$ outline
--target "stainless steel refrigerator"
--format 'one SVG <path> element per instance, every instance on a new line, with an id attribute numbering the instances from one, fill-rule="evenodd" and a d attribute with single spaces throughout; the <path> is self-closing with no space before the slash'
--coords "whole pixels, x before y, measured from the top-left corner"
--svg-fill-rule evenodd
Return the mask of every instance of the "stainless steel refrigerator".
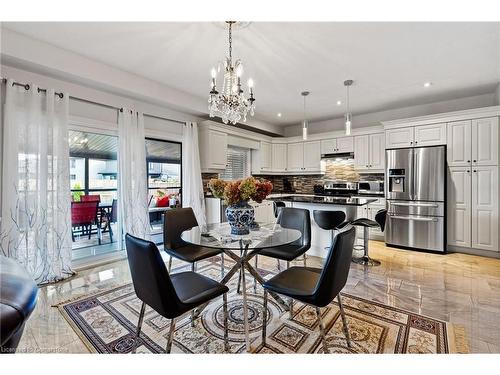
<path id="1" fill-rule="evenodd" d="M 385 230 L 385 242 L 389 245 L 441 252 L 446 250 L 446 232 L 445 227 L 446 199 L 446 146 L 434 146 L 432 147 L 423 147 L 386 150 L 386 172 L 385 176 L 387 208 L 388 212 Z"/>

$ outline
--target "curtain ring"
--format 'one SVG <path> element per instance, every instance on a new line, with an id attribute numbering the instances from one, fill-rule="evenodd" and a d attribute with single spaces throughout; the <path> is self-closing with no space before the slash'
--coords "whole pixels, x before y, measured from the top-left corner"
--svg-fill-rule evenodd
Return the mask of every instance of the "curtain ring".
<path id="1" fill-rule="evenodd" d="M 56 93 L 56 95 L 58 95 L 61 100 L 64 96 L 62 92 L 60 93 Z"/>
<path id="2" fill-rule="evenodd" d="M 24 86 L 25 90 L 29 90 L 30 89 L 30 85 L 29 84 L 25 84 Z"/>

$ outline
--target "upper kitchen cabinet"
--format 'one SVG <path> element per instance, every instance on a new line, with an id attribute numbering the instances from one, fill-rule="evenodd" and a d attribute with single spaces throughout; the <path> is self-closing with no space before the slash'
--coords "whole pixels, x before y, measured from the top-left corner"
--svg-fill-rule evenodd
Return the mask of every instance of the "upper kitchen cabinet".
<path id="1" fill-rule="evenodd" d="M 435 124 L 416 126 L 411 126 L 402 128 L 390 129 L 386 130 L 386 142 L 385 146 L 389 149 L 394 148 L 419 147 L 427 146 L 442 145 L 446 144 L 446 123 L 441 123 L 439 124 Z"/>
<path id="2" fill-rule="evenodd" d="M 303 165 L 304 171 L 311 172 L 320 172 L 321 159 L 320 146 L 320 141 L 312 141 L 310 142 L 304 142 L 303 146 L 304 148 L 303 154 L 304 156 Z"/>
<path id="3" fill-rule="evenodd" d="M 321 140 L 321 154 L 347 153 L 354 152 L 354 137 L 342 137 L 338 138 Z"/>
<path id="4" fill-rule="evenodd" d="M 470 166 L 472 159 L 471 154 L 472 150 L 471 129 L 471 120 L 466 120 L 464 121 L 451 122 L 447 124 L 447 162 L 450 167 Z"/>
<path id="5" fill-rule="evenodd" d="M 398 128 L 394 129 L 386 130 L 385 134 L 386 138 L 385 146 L 389 149 L 392 148 L 404 148 L 413 146 L 414 132 L 414 127 L 406 127 L 404 128 Z"/>
<path id="6" fill-rule="evenodd" d="M 447 140 L 446 137 L 446 123 L 442 123 L 440 124 L 436 124 L 417 126 L 414 129 L 414 141 L 413 145 L 416 147 L 430 146 L 439 145 L 445 145 Z"/>
<path id="7" fill-rule="evenodd" d="M 227 134 L 208 128 L 202 128 L 199 132 L 200 165 L 202 172 L 219 172 L 225 169 L 227 164 L 227 151 L 228 143 Z"/>
<path id="8" fill-rule="evenodd" d="M 264 174 L 268 173 L 272 171 L 272 146 L 270 142 L 261 141 L 259 150 L 252 150 L 252 173 L 257 174 Z"/>
<path id="9" fill-rule="evenodd" d="M 361 170 L 383 170 L 385 166 L 385 150 L 384 143 L 385 137 L 384 133 L 376 133 L 374 134 L 355 136 L 354 139 L 354 168 Z"/>
<path id="10" fill-rule="evenodd" d="M 473 166 L 478 165 L 498 165 L 498 155 L 499 135 L 498 131 L 499 121 L 499 117 L 492 117 L 490 118 L 474 119 L 471 124 L 472 136 L 472 160 Z"/>
<path id="11" fill-rule="evenodd" d="M 272 172 L 287 172 L 287 144 L 283 143 L 272 143 Z"/>
<path id="12" fill-rule="evenodd" d="M 456 167 L 461 166 L 498 165 L 498 146 L 499 142 L 498 125 L 499 127 L 498 117 L 492 117 L 454 122 L 447 123 L 447 157 L 448 165 Z"/>
<path id="13" fill-rule="evenodd" d="M 287 170 L 290 172 L 302 172 L 304 165 L 304 144 L 301 142 L 297 143 L 289 143 L 287 146 Z"/>
<path id="14" fill-rule="evenodd" d="M 287 172 L 315 172 L 319 173 L 321 170 L 321 158 L 320 141 L 311 141 L 309 142 L 288 143 L 287 148 Z"/>

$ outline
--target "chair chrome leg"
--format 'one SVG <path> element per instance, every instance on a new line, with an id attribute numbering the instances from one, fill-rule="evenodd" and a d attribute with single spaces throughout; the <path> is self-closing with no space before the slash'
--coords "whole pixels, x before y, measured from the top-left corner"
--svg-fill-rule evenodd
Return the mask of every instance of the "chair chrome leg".
<path id="1" fill-rule="evenodd" d="M 224 253 L 222 253 L 221 256 L 221 281 L 224 278 L 225 274 L 224 256 Z"/>
<path id="2" fill-rule="evenodd" d="M 256 272 L 258 272 L 258 255 L 256 255 L 255 258 L 255 262 L 254 267 Z M 255 277 L 254 278 L 253 286 L 254 292 L 255 293 L 257 293 L 257 281 Z"/>
<path id="3" fill-rule="evenodd" d="M 280 261 L 281 260 L 277 259 L 277 268 L 280 273 L 281 270 Z"/>
<path id="4" fill-rule="evenodd" d="M 320 333 L 322 341 L 324 353 L 329 354 L 329 352 L 326 341 L 325 329 L 322 318 L 321 317 L 321 312 L 319 307 L 316 307 L 316 312 L 319 324 L 320 329 Z"/>
<path id="5" fill-rule="evenodd" d="M 227 293 L 223 293 L 223 304 L 224 324 L 224 348 L 225 352 L 229 352 L 230 351 L 228 335 L 228 319 L 227 300 Z"/>
<path id="6" fill-rule="evenodd" d="M 170 255 L 168 267 L 168 271 L 169 273 L 171 272 L 173 257 L 171 256 Z"/>
<path id="7" fill-rule="evenodd" d="M 337 296 L 338 301 L 342 320 L 343 326 L 343 331 L 346 338 L 348 347 L 352 349 L 352 344 L 350 336 L 346 317 L 341 299 L 340 292 Z"/>
<path id="8" fill-rule="evenodd" d="M 290 298 L 289 303 L 289 319 L 292 320 L 293 320 L 293 298 Z"/>
<path id="9" fill-rule="evenodd" d="M 381 262 L 377 260 L 370 258 L 368 254 L 369 234 L 369 229 L 368 227 L 364 227 L 363 234 L 364 238 L 363 239 L 363 245 L 364 255 L 361 257 L 352 259 L 352 262 L 366 266 L 377 266 L 381 264 Z"/>
<path id="10" fill-rule="evenodd" d="M 175 318 L 173 319 L 171 319 L 171 323 L 169 331 L 168 340 L 167 338 L 166 352 L 168 355 L 171 351 L 172 343 L 175 330 Z"/>
<path id="11" fill-rule="evenodd" d="M 241 268 L 240 268 L 238 280 L 237 289 L 237 293 L 240 294 L 241 292 L 241 284 L 242 272 Z"/>
<path id="12" fill-rule="evenodd" d="M 262 346 L 265 346 L 266 342 L 266 338 L 267 320 L 267 309 L 268 297 L 268 293 L 266 289 L 264 289 L 264 296 L 263 311 L 262 340 Z"/>
<path id="13" fill-rule="evenodd" d="M 191 265 L 191 270 L 192 272 L 196 272 L 196 262 L 193 262 Z"/>
<path id="14" fill-rule="evenodd" d="M 146 304 L 143 301 L 142 303 L 137 327 L 136 334 L 136 341 L 132 353 L 135 353 L 138 346 L 139 339 L 142 325 L 145 311 Z"/>
<path id="15" fill-rule="evenodd" d="M 303 259 L 304 267 L 307 267 L 307 257 L 305 253 L 304 252 Z"/>

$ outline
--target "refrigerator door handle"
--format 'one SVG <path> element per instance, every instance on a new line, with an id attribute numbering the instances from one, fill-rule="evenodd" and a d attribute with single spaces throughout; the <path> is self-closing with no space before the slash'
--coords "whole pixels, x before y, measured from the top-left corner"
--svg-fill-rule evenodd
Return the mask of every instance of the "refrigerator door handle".
<path id="1" fill-rule="evenodd" d="M 387 215 L 391 218 L 404 220 L 413 221 L 418 221 L 433 222 L 437 222 L 438 220 L 437 218 L 433 218 L 417 217 L 407 216 L 391 215 Z"/>
<path id="2" fill-rule="evenodd" d="M 439 206 L 438 204 L 432 203 L 417 203 L 419 202 L 411 203 L 394 202 L 390 202 L 390 205 L 396 206 L 415 207 L 425 207 L 438 208 Z"/>

